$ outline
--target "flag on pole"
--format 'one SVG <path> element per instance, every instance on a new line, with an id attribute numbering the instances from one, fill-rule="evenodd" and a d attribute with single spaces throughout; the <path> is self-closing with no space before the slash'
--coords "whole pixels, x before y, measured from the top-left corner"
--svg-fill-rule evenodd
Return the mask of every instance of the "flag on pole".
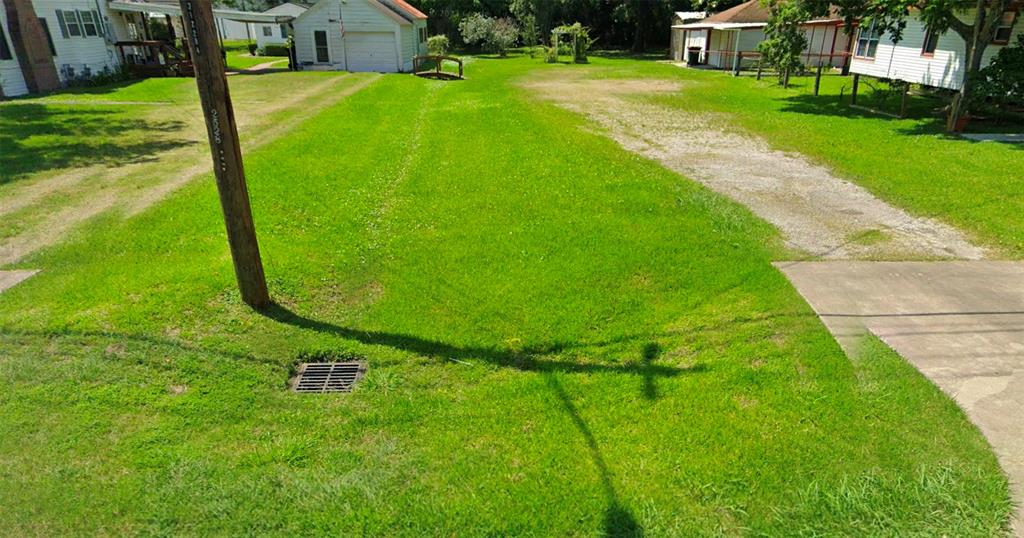
<path id="1" fill-rule="evenodd" d="M 345 30 L 341 9 L 341 5 L 339 2 L 339 15 L 338 19 L 341 37 L 344 41 L 345 35 Z"/>

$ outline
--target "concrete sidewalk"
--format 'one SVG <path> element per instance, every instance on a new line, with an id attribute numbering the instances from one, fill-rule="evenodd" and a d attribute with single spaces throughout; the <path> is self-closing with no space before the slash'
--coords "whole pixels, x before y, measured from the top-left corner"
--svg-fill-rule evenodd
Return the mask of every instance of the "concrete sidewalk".
<path id="1" fill-rule="evenodd" d="M 1024 362 L 1024 262 L 953 261 L 947 262 L 890 262 L 832 261 L 824 262 L 780 262 L 775 264 L 792 282 L 848 353 L 868 330 L 876 335 L 957 401 L 990 442 L 1009 477 L 1013 496 L 1019 510 L 1014 529 L 1017 535 L 1024 536 Z"/>
<path id="2" fill-rule="evenodd" d="M 39 270 L 0 270 L 0 293 L 36 274 Z"/>

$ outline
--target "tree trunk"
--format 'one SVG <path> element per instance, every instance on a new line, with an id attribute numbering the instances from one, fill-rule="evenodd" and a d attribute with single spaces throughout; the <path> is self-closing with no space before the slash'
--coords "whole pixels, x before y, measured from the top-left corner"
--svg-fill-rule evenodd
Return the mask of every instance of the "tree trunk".
<path id="1" fill-rule="evenodd" d="M 632 52 L 639 53 L 645 52 L 646 46 L 646 28 L 648 19 L 647 14 L 649 7 L 648 2 L 641 0 L 636 3 L 636 10 L 634 36 L 632 48 Z"/>
<path id="2" fill-rule="evenodd" d="M 968 32 L 954 28 L 964 40 L 966 53 L 963 82 L 959 91 L 955 96 L 951 105 L 946 127 L 948 132 L 956 131 L 958 121 L 964 112 L 964 104 L 970 101 L 976 75 L 981 70 L 983 57 L 986 50 L 994 35 L 996 24 L 1007 6 L 1007 2 L 1003 0 L 977 0 L 974 23 Z"/>

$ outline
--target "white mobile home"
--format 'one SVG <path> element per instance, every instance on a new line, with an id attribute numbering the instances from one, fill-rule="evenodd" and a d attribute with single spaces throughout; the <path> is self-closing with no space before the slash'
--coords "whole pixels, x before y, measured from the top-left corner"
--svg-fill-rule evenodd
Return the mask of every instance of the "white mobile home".
<path id="1" fill-rule="evenodd" d="M 860 27 L 857 32 L 850 72 L 878 78 L 895 79 L 921 85 L 957 90 L 962 86 L 966 60 L 965 41 L 956 33 L 951 30 L 939 35 L 931 31 L 918 19 L 911 17 L 899 43 L 893 43 L 891 37 L 881 35 L 871 27 Z M 1002 47 L 1013 43 L 1022 30 L 1019 13 L 1024 4 L 1019 2 L 1002 14 L 1000 25 L 992 42 L 985 51 L 981 66 L 987 65 Z M 965 21 L 973 21 L 973 12 L 965 12 L 958 17 Z"/>
<path id="2" fill-rule="evenodd" d="M 321 0 L 296 18 L 293 23 L 295 54 L 301 69 L 391 72 L 407 72 L 412 70 L 413 57 L 426 52 L 427 16 L 403 0 Z"/>
<path id="3" fill-rule="evenodd" d="M 288 24 L 254 24 L 254 34 L 258 48 L 263 49 L 269 45 L 282 45 L 286 44 L 289 34 Z M 262 12 L 266 14 L 290 16 L 296 18 L 308 10 L 309 6 L 290 2 L 285 3 Z"/>
<path id="4" fill-rule="evenodd" d="M 704 65 L 720 69 L 730 69 L 743 58 L 757 58 L 758 45 L 767 38 L 764 31 L 770 16 L 768 9 L 758 0 L 751 0 L 744 3 L 696 22 L 673 25 L 673 31 L 679 31 L 683 33 L 679 39 L 680 53 L 676 59 L 692 65 Z M 804 52 L 804 64 L 812 66 L 821 65 L 843 67 L 847 62 L 850 39 L 843 29 L 843 20 L 833 11 L 829 16 L 809 21 L 803 25 L 808 44 Z"/>

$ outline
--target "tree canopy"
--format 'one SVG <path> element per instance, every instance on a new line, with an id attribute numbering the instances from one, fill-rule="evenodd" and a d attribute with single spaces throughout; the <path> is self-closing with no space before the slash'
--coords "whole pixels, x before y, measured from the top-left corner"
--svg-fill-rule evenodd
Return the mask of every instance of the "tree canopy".
<path id="1" fill-rule="evenodd" d="M 455 43 L 463 43 L 458 27 L 464 19 L 474 14 L 478 14 L 496 19 L 511 17 L 521 29 L 536 35 L 539 41 L 545 42 L 552 29 L 565 24 L 580 23 L 589 29 L 597 47 L 610 48 L 628 48 L 637 52 L 665 48 L 669 41 L 671 16 L 673 12 L 701 9 L 701 0 L 409 0 L 429 16 L 428 25 L 432 34 L 446 34 Z M 724 0 L 722 8 L 737 4 L 740 0 Z"/>

